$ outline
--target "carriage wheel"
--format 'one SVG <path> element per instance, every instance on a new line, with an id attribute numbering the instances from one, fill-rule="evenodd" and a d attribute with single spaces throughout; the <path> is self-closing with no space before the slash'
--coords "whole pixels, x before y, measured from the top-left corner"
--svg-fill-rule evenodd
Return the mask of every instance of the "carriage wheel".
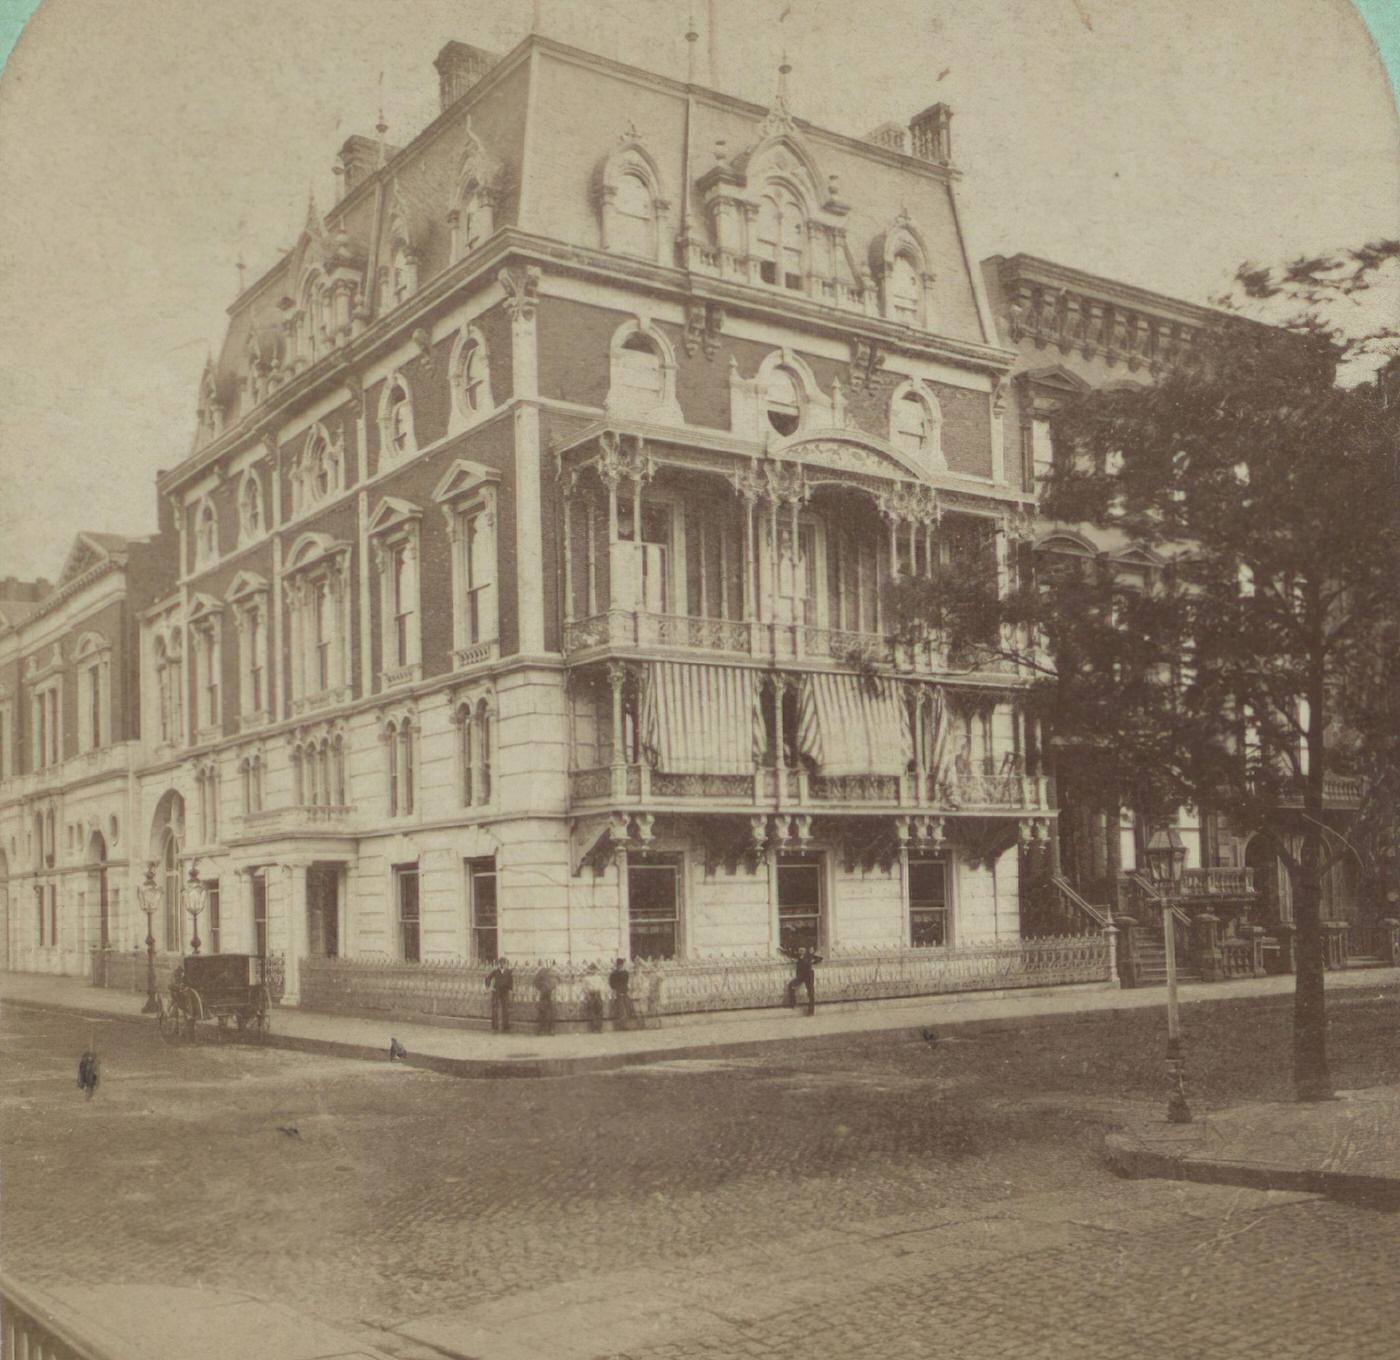
<path id="1" fill-rule="evenodd" d="M 172 1044 L 178 1042 L 179 1036 L 179 1012 L 163 997 L 158 997 L 157 1023 L 161 1038 L 166 1042 Z"/>

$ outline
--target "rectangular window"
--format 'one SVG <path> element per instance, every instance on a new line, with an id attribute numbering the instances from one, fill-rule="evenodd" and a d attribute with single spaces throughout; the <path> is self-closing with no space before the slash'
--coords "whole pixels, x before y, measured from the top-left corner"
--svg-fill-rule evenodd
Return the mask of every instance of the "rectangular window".
<path id="1" fill-rule="evenodd" d="M 784 855 L 779 858 L 777 874 L 778 884 L 779 944 L 784 949 L 816 949 L 820 946 L 822 931 L 822 863 L 816 856 Z"/>
<path id="2" fill-rule="evenodd" d="M 1030 479 L 1029 486 L 1033 489 L 1042 489 L 1053 468 L 1053 449 L 1049 421 L 1044 419 L 1036 419 L 1031 422 L 1030 433 Z"/>
<path id="3" fill-rule="evenodd" d="M 399 957 L 406 962 L 421 962 L 421 927 L 419 897 L 419 874 L 416 866 L 397 866 L 394 871 L 398 934 Z"/>
<path id="4" fill-rule="evenodd" d="M 487 506 L 478 506 L 462 514 L 460 539 L 462 557 L 463 603 L 463 638 L 465 647 L 494 639 L 497 633 L 494 598 L 495 550 L 492 513 Z"/>
<path id="5" fill-rule="evenodd" d="M 260 958 L 266 958 L 268 941 L 267 930 L 267 896 L 265 875 L 256 872 L 251 878 L 252 895 L 254 950 Z"/>
<path id="6" fill-rule="evenodd" d="M 314 590 L 314 614 L 315 636 L 314 673 L 317 694 L 331 688 L 331 650 L 333 634 L 332 599 L 329 582 L 323 580 L 316 583 Z"/>
<path id="7" fill-rule="evenodd" d="M 467 861 L 469 881 L 472 960 L 481 963 L 494 962 L 499 956 L 497 889 L 497 880 L 494 858 Z"/>
<path id="8" fill-rule="evenodd" d="M 408 548 L 407 544 L 401 543 L 391 548 L 391 571 L 392 641 L 391 664 L 396 667 L 409 665 L 409 635 L 412 610 L 412 588 Z"/>
<path id="9" fill-rule="evenodd" d="M 632 959 L 672 959 L 677 957 L 679 944 L 680 857 L 649 857 L 629 856 L 628 869 L 629 948 Z"/>
<path id="10" fill-rule="evenodd" d="M 248 651 L 248 673 L 249 691 L 245 707 L 249 712 L 258 713 L 263 710 L 263 630 L 260 610 L 254 608 L 249 610 L 247 617 L 246 636 Z"/>
<path id="11" fill-rule="evenodd" d="M 99 748 L 102 744 L 102 709 L 103 705 L 102 684 L 102 669 L 99 663 L 87 669 L 87 684 L 89 703 L 89 724 L 88 745 L 89 749 Z"/>
<path id="12" fill-rule="evenodd" d="M 50 936 L 49 943 L 51 947 L 58 947 L 58 907 L 57 884 L 50 884 L 48 889 L 49 897 L 50 925 Z"/>
<path id="13" fill-rule="evenodd" d="M 937 947 L 948 944 L 947 917 L 947 892 L 948 865 L 944 859 L 910 859 L 909 865 L 910 941 L 913 947 Z"/>
<path id="14" fill-rule="evenodd" d="M 221 933 L 220 888 L 218 880 L 207 880 L 203 883 L 206 890 L 207 945 L 209 953 L 216 954 L 221 953 Z"/>
<path id="15" fill-rule="evenodd" d="M 44 889 L 42 885 L 36 885 L 34 889 L 37 917 L 38 946 L 43 947 L 46 942 Z"/>

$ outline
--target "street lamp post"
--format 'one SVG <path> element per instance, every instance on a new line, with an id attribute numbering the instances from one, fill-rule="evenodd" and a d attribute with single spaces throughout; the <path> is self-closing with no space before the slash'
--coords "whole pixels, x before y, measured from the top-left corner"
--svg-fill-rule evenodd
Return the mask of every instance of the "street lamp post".
<path id="1" fill-rule="evenodd" d="M 198 933 L 198 919 L 206 904 L 208 890 L 199 877 L 197 871 L 197 860 L 191 860 L 188 878 L 183 886 L 182 897 L 184 909 L 191 916 L 192 924 L 191 952 L 195 955 L 199 955 L 201 942 Z"/>
<path id="2" fill-rule="evenodd" d="M 139 907 L 147 916 L 147 934 L 146 939 L 148 970 L 148 998 L 142 1010 L 142 1014 L 154 1014 L 160 1009 L 156 996 L 155 963 L 155 940 L 153 932 L 153 917 L 161 902 L 161 890 L 155 879 L 155 862 L 149 862 L 144 881 L 139 886 L 137 891 Z"/>
<path id="3" fill-rule="evenodd" d="M 1168 1123 L 1190 1123 L 1193 1117 L 1187 1102 L 1184 1087 L 1185 1058 L 1179 1015 L 1175 942 L 1175 911 L 1178 899 L 1175 890 L 1180 882 L 1187 850 L 1176 828 L 1155 829 L 1150 838 L 1145 853 L 1153 879 L 1157 885 L 1163 916 L 1163 933 L 1167 982 L 1167 1006 L 1168 1034 L 1166 1063 L 1170 1089 L 1167 1112 Z"/>

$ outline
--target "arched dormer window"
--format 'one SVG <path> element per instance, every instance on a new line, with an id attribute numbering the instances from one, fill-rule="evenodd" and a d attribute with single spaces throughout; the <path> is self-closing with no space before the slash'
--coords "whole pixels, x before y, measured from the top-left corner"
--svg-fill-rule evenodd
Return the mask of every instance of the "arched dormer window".
<path id="1" fill-rule="evenodd" d="M 307 278 L 302 289 L 300 307 L 295 321 L 296 346 L 296 358 L 304 366 L 315 362 L 324 348 L 324 282 L 319 272 L 312 272 Z"/>
<path id="2" fill-rule="evenodd" d="M 404 301 L 415 291 L 417 270 L 416 261 L 406 242 L 401 239 L 395 242 L 392 255 L 389 281 L 390 289 L 390 306 L 395 306 Z"/>
<path id="3" fill-rule="evenodd" d="M 911 222 L 902 214 L 889 230 L 872 240 L 870 266 L 881 287 L 881 311 L 886 319 L 908 326 L 929 329 L 928 299 L 931 276 L 928 271 L 927 252 L 919 235 Z"/>
<path id="4" fill-rule="evenodd" d="M 407 381 L 396 371 L 387 380 L 381 400 L 379 417 L 381 454 L 385 461 L 391 462 L 415 452 L 416 444 L 411 393 Z"/>
<path id="5" fill-rule="evenodd" d="M 195 563 L 197 567 L 210 566 L 218 560 L 218 519 L 212 500 L 206 497 L 197 509 L 195 517 Z"/>
<path id="6" fill-rule="evenodd" d="M 266 528 L 263 510 L 262 488 L 257 472 L 250 468 L 245 473 L 239 487 L 238 496 L 239 534 L 241 544 L 245 545 L 260 537 Z"/>
<path id="7" fill-rule="evenodd" d="M 473 128 L 469 117 L 464 128 L 464 143 L 456 170 L 456 188 L 448 218 L 451 235 L 451 259 L 461 259 L 480 247 L 493 234 L 496 225 L 495 214 L 504 184 L 504 174 L 500 164 L 490 153 Z"/>
<path id="8" fill-rule="evenodd" d="M 461 258 L 473 252 L 491 235 L 494 229 L 493 195 L 489 194 L 478 181 L 472 180 L 464 187 L 457 210 L 455 258 Z"/>
<path id="9" fill-rule="evenodd" d="M 599 198 L 600 208 L 600 232 L 602 247 L 609 252 L 654 261 L 661 259 L 662 221 L 668 206 L 661 195 L 659 173 L 651 157 L 639 143 L 629 141 L 604 162 L 600 170 Z"/>
<path id="10" fill-rule="evenodd" d="M 449 368 L 452 391 L 452 417 L 454 428 L 461 428 L 481 419 L 493 410 L 488 350 L 483 337 L 475 327 L 468 327 L 458 337 Z"/>
<path id="11" fill-rule="evenodd" d="M 759 262 L 759 280 L 766 284 L 794 291 L 805 291 L 806 215 L 799 198 L 783 185 L 771 185 L 760 200 L 756 226 L 755 254 Z"/>
<path id="12" fill-rule="evenodd" d="M 890 414 L 890 439 L 895 446 L 915 460 L 923 469 L 943 470 L 946 465 L 941 443 L 942 423 L 941 409 L 936 398 L 921 382 L 911 380 L 897 386 L 892 394 Z"/>
<path id="13" fill-rule="evenodd" d="M 610 384 L 606 405 L 608 410 L 679 424 L 683 418 L 676 399 L 676 363 L 673 349 L 662 331 L 640 316 L 636 320 L 625 323 L 615 332 L 610 347 Z"/>

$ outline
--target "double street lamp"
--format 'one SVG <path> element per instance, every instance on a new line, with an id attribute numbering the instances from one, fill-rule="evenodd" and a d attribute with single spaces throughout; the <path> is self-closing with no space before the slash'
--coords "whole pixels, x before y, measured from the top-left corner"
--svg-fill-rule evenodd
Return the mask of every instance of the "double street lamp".
<path id="1" fill-rule="evenodd" d="M 1167 1112 L 1168 1123 L 1190 1123 L 1193 1117 L 1186 1100 L 1184 1085 L 1184 1050 L 1180 1024 L 1177 983 L 1175 913 L 1179 899 L 1178 893 L 1187 852 L 1179 832 L 1174 827 L 1160 827 L 1153 831 L 1145 850 L 1149 871 L 1157 890 L 1163 916 L 1163 936 L 1166 968 L 1168 1037 L 1167 1044 L 1167 1070 L 1170 1088 Z"/>
<path id="2" fill-rule="evenodd" d="M 155 1014 L 159 1009 L 156 993 L 154 914 L 162 907 L 163 891 L 156 878 L 156 864 L 149 861 L 144 880 L 137 889 L 139 907 L 147 916 L 147 934 L 146 939 L 148 970 L 147 984 L 148 995 L 142 1014 Z M 198 919 L 207 904 L 208 888 L 200 879 L 197 872 L 197 860 L 192 860 L 190 865 L 188 878 L 181 885 L 181 907 L 190 915 L 192 923 L 191 952 L 197 956 L 200 952 L 201 943 L 198 933 Z"/>

